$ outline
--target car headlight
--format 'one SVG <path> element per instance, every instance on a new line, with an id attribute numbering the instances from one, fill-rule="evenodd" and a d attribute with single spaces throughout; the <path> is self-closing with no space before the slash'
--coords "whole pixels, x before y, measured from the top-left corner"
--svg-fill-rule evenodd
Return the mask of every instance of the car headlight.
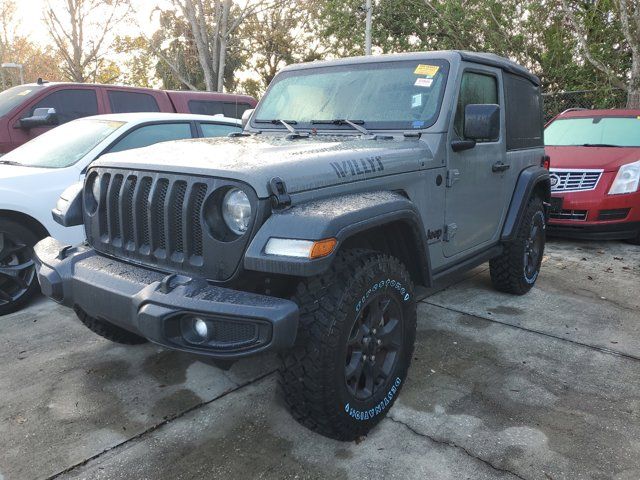
<path id="1" fill-rule="evenodd" d="M 222 215 L 225 222 L 231 231 L 238 235 L 242 235 L 248 230 L 250 223 L 252 211 L 250 201 L 247 195 L 241 190 L 237 188 L 232 188 L 224 196 L 222 204 Z"/>
<path id="2" fill-rule="evenodd" d="M 637 192 L 640 181 L 640 161 L 636 161 L 636 162 L 624 165 L 620 167 L 611 187 L 608 193 L 611 195 Z"/>

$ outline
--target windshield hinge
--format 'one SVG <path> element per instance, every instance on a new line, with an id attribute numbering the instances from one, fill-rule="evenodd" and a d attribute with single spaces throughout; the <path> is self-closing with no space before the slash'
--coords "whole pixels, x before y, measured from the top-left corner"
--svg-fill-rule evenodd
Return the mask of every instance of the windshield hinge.
<path id="1" fill-rule="evenodd" d="M 271 200 L 272 208 L 277 209 L 282 209 L 287 207 L 291 205 L 291 198 L 287 192 L 286 185 L 283 180 L 279 177 L 273 177 L 270 181 L 270 188 L 272 195 Z"/>
<path id="2" fill-rule="evenodd" d="M 453 169 L 447 171 L 446 182 L 446 186 L 450 188 L 451 187 L 459 180 L 460 175 L 459 170 L 455 169 Z"/>

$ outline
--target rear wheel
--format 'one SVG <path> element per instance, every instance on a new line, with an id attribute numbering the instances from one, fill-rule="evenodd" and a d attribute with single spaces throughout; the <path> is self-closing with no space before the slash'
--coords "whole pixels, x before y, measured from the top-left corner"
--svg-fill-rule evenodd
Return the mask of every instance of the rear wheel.
<path id="1" fill-rule="evenodd" d="M 300 307 L 300 324 L 295 347 L 281 357 L 280 384 L 285 401 L 295 419 L 305 426 L 323 435 L 340 440 L 352 440 L 368 433 L 384 416 L 394 403 L 405 380 L 414 347 L 416 324 L 416 307 L 411 280 L 405 267 L 396 259 L 384 254 L 362 250 L 353 250 L 339 254 L 328 274 L 301 281 L 294 299 Z"/>
<path id="2" fill-rule="evenodd" d="M 527 293 L 534 285 L 539 275 L 543 257 L 546 238 L 546 224 L 542 200 L 538 197 L 532 197 L 529 202 L 514 240 L 505 244 L 503 253 L 490 261 L 490 273 L 493 285 L 499 291 L 520 295 Z"/>
<path id="3" fill-rule="evenodd" d="M 36 234 L 25 226 L 8 219 L 0 219 L 0 316 L 20 310 L 39 290 L 33 259 L 33 246 L 38 242 L 39 238 Z"/>

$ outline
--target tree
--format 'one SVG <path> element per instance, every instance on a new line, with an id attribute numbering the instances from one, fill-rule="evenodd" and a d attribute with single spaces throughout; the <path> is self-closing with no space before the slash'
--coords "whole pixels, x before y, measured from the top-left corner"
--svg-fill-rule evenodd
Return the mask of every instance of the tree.
<path id="1" fill-rule="evenodd" d="M 321 59 L 327 51 L 318 39 L 317 26 L 309 10 L 311 1 L 290 1 L 282 3 L 279 8 L 269 8 L 249 15 L 240 29 L 239 35 L 244 50 L 248 53 L 246 62 L 250 67 L 251 71 L 257 73 L 259 79 L 253 78 L 246 79 L 241 85 L 246 92 L 254 96 L 259 95 L 268 85 L 280 69 L 286 65 L 298 62 L 306 62 Z"/>
<path id="2" fill-rule="evenodd" d="M 597 0 L 589 3 L 583 2 L 578 3 L 568 0 L 562 0 L 562 6 L 569 27 L 574 34 L 578 52 L 590 64 L 607 77 L 611 83 L 627 92 L 627 108 L 640 108 L 640 5 L 637 0 Z M 605 28 L 593 28 L 594 24 Z"/>
<path id="3" fill-rule="evenodd" d="M 61 68 L 67 78 L 77 82 L 84 82 L 90 79 L 114 80 L 113 76 L 117 74 L 115 64 L 104 60 L 108 41 L 115 26 L 126 18 L 131 11 L 130 1 L 126 0 L 48 0 L 43 19 L 58 53 L 63 61 Z"/>
<path id="4" fill-rule="evenodd" d="M 239 64 L 237 52 L 232 59 L 231 51 L 238 46 L 236 42 L 236 36 L 238 29 L 249 15 L 271 8 L 277 8 L 283 0 L 255 0 L 236 3 L 232 0 L 216 0 L 212 1 L 196 0 L 171 0 L 172 10 L 159 10 L 161 15 L 174 17 L 177 25 L 181 21 L 188 29 L 188 34 L 183 36 L 190 44 L 185 46 L 194 51 L 203 76 L 204 88 L 209 91 L 222 91 L 229 82 L 228 68 L 235 68 Z M 169 57 L 159 50 L 159 45 L 155 41 L 155 49 L 159 57 L 188 88 L 194 89 L 195 85 L 185 77 L 180 65 L 182 59 L 178 57 Z"/>

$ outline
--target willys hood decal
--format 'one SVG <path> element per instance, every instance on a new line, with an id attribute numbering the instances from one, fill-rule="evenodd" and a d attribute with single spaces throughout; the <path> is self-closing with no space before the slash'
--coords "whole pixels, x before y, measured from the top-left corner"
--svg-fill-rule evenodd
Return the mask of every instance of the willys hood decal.
<path id="1" fill-rule="evenodd" d="M 416 139 L 397 140 L 386 139 L 374 140 L 340 136 L 313 136 L 308 139 L 289 140 L 281 136 L 264 136 L 200 139 L 168 142 L 144 148 L 104 155 L 92 166 L 105 166 L 135 170 L 163 171 L 234 179 L 245 182 L 252 186 L 260 198 L 269 197 L 268 183 L 275 175 L 283 179 L 290 193 L 294 193 L 357 180 L 418 170 L 425 162 L 434 158 L 426 144 Z"/>

